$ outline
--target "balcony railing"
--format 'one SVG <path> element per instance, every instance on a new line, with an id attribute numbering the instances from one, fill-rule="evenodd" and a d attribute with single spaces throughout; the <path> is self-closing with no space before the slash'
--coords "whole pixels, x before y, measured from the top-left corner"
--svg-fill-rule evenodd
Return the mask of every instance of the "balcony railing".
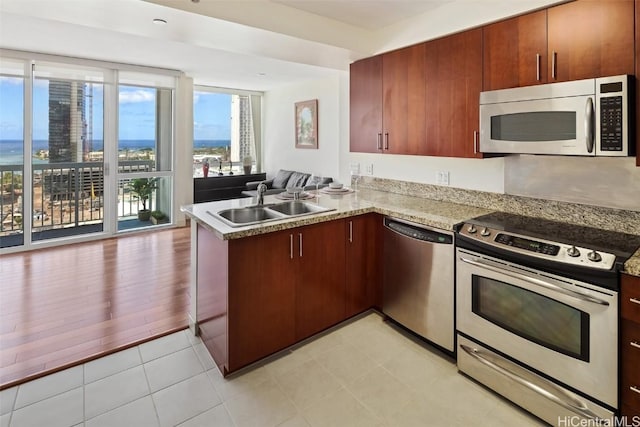
<path id="1" fill-rule="evenodd" d="M 104 199 L 104 164 L 100 162 L 69 162 L 50 164 L 33 164 L 33 194 L 32 231 L 35 233 L 49 230 L 68 229 L 70 234 L 77 234 L 70 229 L 93 224 L 102 224 L 104 217 L 103 203 Z M 22 233 L 24 209 L 23 202 L 23 165 L 0 165 L 0 237 L 18 233 Z M 129 190 L 129 179 L 118 181 L 118 220 L 127 219 L 136 215 L 139 201 Z M 148 172 L 153 170 L 153 162 L 139 160 L 119 161 L 118 169 L 120 173 L 139 172 Z M 149 204 L 154 202 L 153 197 Z"/>

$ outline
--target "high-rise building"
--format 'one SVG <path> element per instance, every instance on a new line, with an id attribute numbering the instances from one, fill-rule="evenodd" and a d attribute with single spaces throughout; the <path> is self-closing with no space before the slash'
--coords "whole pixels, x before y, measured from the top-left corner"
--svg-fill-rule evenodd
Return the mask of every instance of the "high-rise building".
<path id="1" fill-rule="evenodd" d="M 250 97 L 245 95 L 233 95 L 231 102 L 231 160 L 235 162 L 241 161 L 248 156 L 255 158 L 255 154 L 253 129 L 251 109 Z"/>
<path id="2" fill-rule="evenodd" d="M 84 155 L 87 150 L 86 143 L 85 96 L 85 91 L 83 82 L 49 80 L 49 163 L 70 162 L 80 162 L 84 160 Z"/>

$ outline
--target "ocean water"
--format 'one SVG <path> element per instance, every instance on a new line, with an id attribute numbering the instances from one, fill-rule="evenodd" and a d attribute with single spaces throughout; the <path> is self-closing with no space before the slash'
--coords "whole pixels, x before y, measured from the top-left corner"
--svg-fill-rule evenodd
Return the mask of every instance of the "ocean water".
<path id="1" fill-rule="evenodd" d="M 23 140 L 0 140 L 0 165 L 21 164 L 23 159 L 22 151 L 23 151 Z M 154 147 L 155 143 L 153 140 L 121 140 L 119 143 L 119 149 L 138 150 Z M 194 140 L 194 148 L 205 148 L 230 147 L 230 140 Z M 48 140 L 33 140 L 33 152 L 40 150 L 48 150 Z M 93 140 L 93 151 L 98 151 L 103 149 L 103 140 Z M 48 163 L 44 160 L 33 158 L 34 163 Z"/>

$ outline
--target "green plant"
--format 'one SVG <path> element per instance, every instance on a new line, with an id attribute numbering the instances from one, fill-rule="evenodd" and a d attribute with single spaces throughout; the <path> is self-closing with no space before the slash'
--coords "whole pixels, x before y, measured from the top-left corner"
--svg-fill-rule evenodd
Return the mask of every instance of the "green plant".
<path id="1" fill-rule="evenodd" d="M 129 184 L 131 191 L 137 195 L 142 205 L 142 210 L 145 211 L 147 210 L 146 206 L 148 200 L 152 194 L 154 190 L 158 189 L 158 178 L 136 178 L 131 180 Z"/>
<path id="2" fill-rule="evenodd" d="M 168 217 L 166 215 L 164 212 L 157 210 L 151 212 L 151 216 L 156 219 L 158 220 L 162 220 Z"/>

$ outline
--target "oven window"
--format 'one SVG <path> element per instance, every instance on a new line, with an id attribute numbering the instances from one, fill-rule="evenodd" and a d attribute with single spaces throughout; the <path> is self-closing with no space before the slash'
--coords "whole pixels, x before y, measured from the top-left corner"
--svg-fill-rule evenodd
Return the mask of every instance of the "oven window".
<path id="1" fill-rule="evenodd" d="M 472 309 L 474 313 L 495 324 L 500 327 L 531 341 L 548 348 L 584 361 L 589 361 L 589 314 L 545 296 L 499 281 L 479 276 L 473 274 L 472 285 Z"/>
<path id="2" fill-rule="evenodd" d="M 576 140 L 576 113 L 571 111 L 550 111 L 548 112 L 531 112 L 499 115 L 491 117 L 491 140 L 523 142 L 554 141 Z"/>

